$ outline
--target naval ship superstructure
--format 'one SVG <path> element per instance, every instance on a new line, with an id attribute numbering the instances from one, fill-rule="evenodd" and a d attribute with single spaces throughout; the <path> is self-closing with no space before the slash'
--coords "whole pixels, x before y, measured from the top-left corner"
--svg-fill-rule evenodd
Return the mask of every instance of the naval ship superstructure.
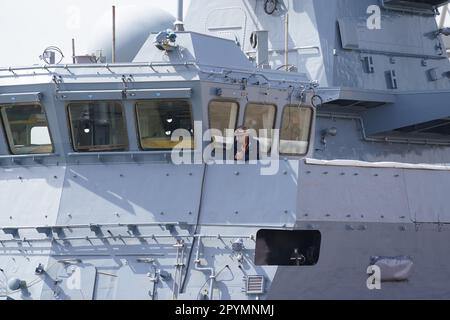
<path id="1" fill-rule="evenodd" d="M 437 27 L 438 7 L 448 1 L 344 0 L 192 0 L 183 26 L 178 20 L 177 31 L 164 31 L 150 35 L 132 62 L 115 63 L 59 64 L 0 68 L 0 297 L 7 299 L 83 300 L 118 299 L 151 300 L 322 299 L 449 299 L 450 200 L 447 189 L 450 185 L 450 66 L 443 40 L 447 32 Z M 222 136 L 216 132 L 244 132 L 244 138 L 249 130 L 266 130 L 269 134 L 252 137 L 251 147 L 268 155 L 255 161 L 239 156 L 238 137 Z M 232 153 L 231 163 L 221 163 L 223 151 Z M 188 132 L 189 139 L 172 139 L 175 132 Z"/>

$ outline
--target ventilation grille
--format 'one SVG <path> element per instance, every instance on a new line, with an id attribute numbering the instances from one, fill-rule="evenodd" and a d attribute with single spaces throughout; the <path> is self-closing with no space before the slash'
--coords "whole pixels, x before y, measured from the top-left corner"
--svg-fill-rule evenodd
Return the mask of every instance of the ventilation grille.
<path id="1" fill-rule="evenodd" d="M 244 280 L 245 282 L 245 290 L 246 294 L 251 295 L 257 295 L 264 294 L 265 290 L 264 291 L 265 284 L 265 280 L 264 276 L 249 276 Z"/>

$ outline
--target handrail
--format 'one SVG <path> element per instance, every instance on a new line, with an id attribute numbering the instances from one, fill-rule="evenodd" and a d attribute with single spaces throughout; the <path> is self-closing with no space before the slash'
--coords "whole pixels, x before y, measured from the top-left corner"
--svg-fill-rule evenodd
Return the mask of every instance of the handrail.
<path id="1" fill-rule="evenodd" d="M 116 223 L 102 223 L 80 224 L 56 225 L 48 225 L 26 226 L 6 226 L 0 227 L 0 230 L 9 230 L 13 229 L 18 230 L 24 230 L 47 229 L 86 229 L 94 227 L 102 228 L 125 227 L 132 226 L 141 227 L 164 226 L 195 226 L 195 223 L 162 221 L 160 222 L 144 222 Z M 233 224 L 233 227 L 247 227 L 252 226 L 260 228 L 267 228 L 280 229 L 289 228 L 285 225 L 259 224 Z M 210 224 L 202 224 L 202 226 L 230 226 L 225 224 Z M 213 237 L 221 237 L 221 234 L 217 234 Z"/>
<path id="2" fill-rule="evenodd" d="M 90 157 L 95 156 L 93 157 L 100 156 L 119 156 L 123 155 L 123 156 L 144 155 L 165 155 L 172 152 L 173 151 L 169 150 L 167 151 L 125 151 L 123 152 L 119 151 L 115 152 L 111 151 L 109 152 L 82 152 L 78 153 L 72 152 L 67 154 L 68 157 Z"/>
<path id="3" fill-rule="evenodd" d="M 164 155 L 164 156 L 172 154 L 173 150 L 164 150 L 160 151 L 121 151 L 113 152 L 115 151 L 109 152 L 82 152 L 78 153 L 72 152 L 67 154 L 68 158 L 79 157 L 98 157 L 100 158 L 106 156 L 129 156 L 133 157 L 134 156 L 141 156 Z M 183 152 L 195 155 L 202 154 L 202 151 L 186 150 Z"/>
<path id="4" fill-rule="evenodd" d="M 57 154 L 28 154 L 16 155 L 10 154 L 12 155 L 2 155 L 0 156 L 0 160 L 3 159 L 20 159 L 37 158 L 41 158 L 58 157 L 61 155 Z"/>
<path id="5" fill-rule="evenodd" d="M 63 241 L 75 241 L 84 240 L 88 241 L 95 240 L 115 240 L 138 239 L 171 239 L 175 238 L 182 239 L 197 239 L 201 238 L 206 239 L 233 239 L 240 238 L 250 240 L 254 240 L 255 236 L 241 235 L 189 235 L 189 234 L 177 236 L 171 235 L 158 235 L 152 234 L 150 235 L 120 235 L 98 236 L 90 236 L 68 237 L 35 238 L 12 239 L 8 239 L 0 240 L 0 244 L 3 243 L 23 242 L 27 243 L 38 242 Z M 0 246 L 0 250 L 2 249 Z"/>
<path id="6" fill-rule="evenodd" d="M 87 69 L 96 68 L 104 68 L 108 69 L 115 68 L 120 68 L 143 67 L 150 67 L 179 66 L 198 66 L 195 62 L 188 61 L 190 62 L 176 63 L 159 62 L 139 63 L 133 63 L 97 64 L 75 64 L 43 65 L 33 66 L 11 67 L 6 67 L 0 68 L 0 72 L 11 72 L 16 71 L 35 70 L 62 69 L 82 69 L 89 68 Z"/>

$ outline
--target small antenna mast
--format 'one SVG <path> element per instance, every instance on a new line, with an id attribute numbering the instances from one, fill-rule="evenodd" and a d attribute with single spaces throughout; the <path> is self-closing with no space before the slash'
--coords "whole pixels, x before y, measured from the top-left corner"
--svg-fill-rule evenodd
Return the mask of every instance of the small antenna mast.
<path id="1" fill-rule="evenodd" d="M 116 61 L 116 7 L 114 6 L 112 6 L 112 46 L 112 63 L 115 63 Z"/>
<path id="2" fill-rule="evenodd" d="M 76 55 L 75 40 L 76 39 L 72 38 L 72 58 L 73 64 L 76 64 Z"/>
<path id="3" fill-rule="evenodd" d="M 286 12 L 285 19 L 285 67 L 286 71 L 289 71 L 289 14 L 290 13 Z"/>
<path id="4" fill-rule="evenodd" d="M 185 31 L 184 26 L 184 21 L 183 23 L 184 17 L 184 1 L 182 0 L 178 0 L 178 6 L 177 21 L 175 21 L 174 25 L 175 27 L 175 31 Z"/>

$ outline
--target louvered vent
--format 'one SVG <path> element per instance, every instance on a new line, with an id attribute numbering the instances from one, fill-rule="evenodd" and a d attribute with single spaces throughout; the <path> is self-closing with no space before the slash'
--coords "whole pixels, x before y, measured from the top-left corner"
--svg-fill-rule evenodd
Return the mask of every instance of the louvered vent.
<path id="1" fill-rule="evenodd" d="M 264 294 L 265 290 L 264 289 L 265 284 L 265 280 L 264 276 L 258 276 L 260 275 L 256 276 L 249 276 L 244 280 L 245 282 L 245 290 L 246 294 L 251 295 L 257 295 Z"/>

